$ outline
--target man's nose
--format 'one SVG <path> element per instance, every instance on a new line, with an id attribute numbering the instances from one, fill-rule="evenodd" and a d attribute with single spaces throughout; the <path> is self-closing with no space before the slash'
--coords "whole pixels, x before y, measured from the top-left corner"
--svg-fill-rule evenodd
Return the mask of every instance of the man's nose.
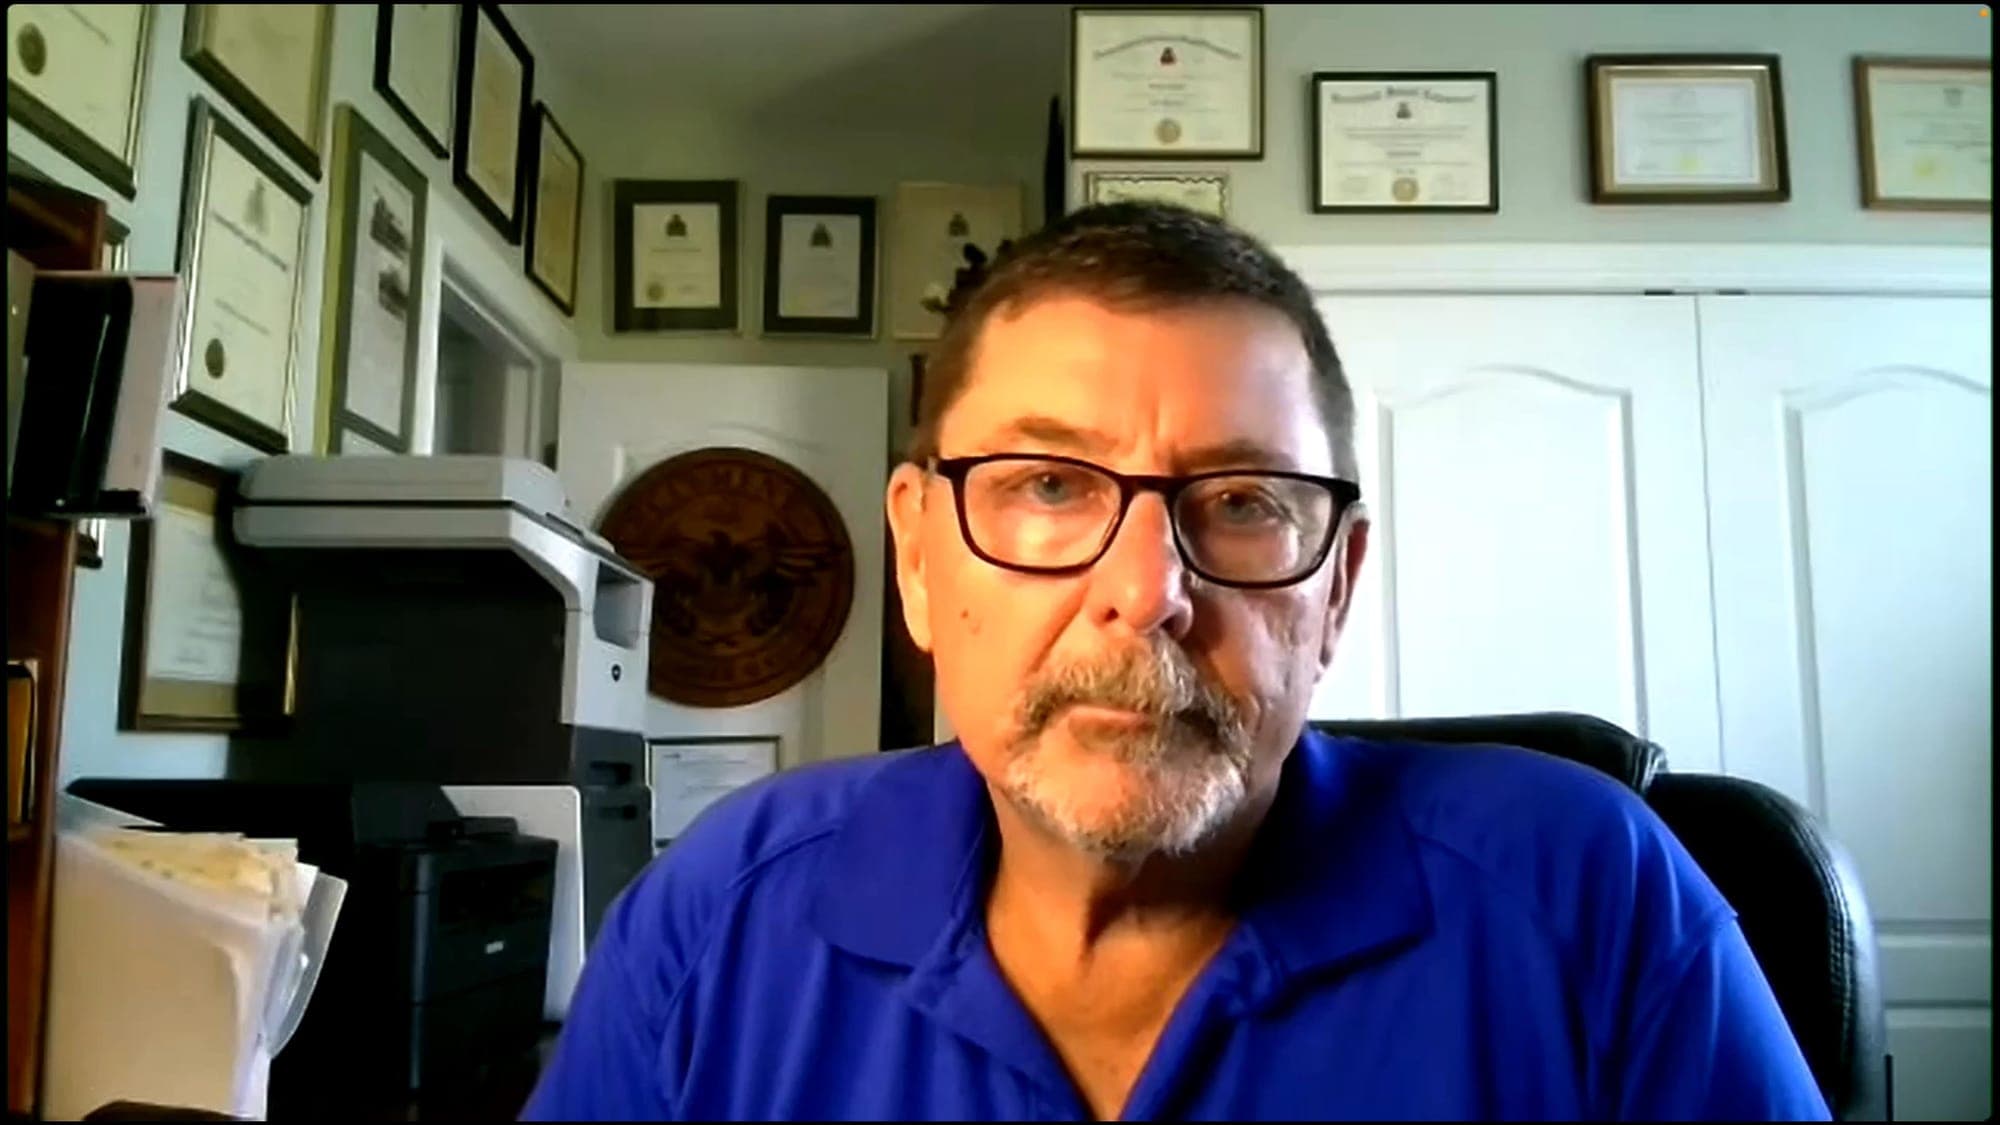
<path id="1" fill-rule="evenodd" d="M 1140 635 L 1158 631 L 1179 640 L 1192 624 L 1192 603 L 1184 562 L 1175 542 L 1168 509 L 1160 495 L 1148 492 L 1134 498 L 1113 540 L 1091 571 L 1090 613 L 1098 625 L 1120 625 Z"/>

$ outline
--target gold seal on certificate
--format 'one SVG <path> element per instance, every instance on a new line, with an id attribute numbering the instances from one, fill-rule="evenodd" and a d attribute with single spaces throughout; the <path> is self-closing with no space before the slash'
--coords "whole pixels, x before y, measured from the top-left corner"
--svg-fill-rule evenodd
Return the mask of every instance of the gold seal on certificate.
<path id="1" fill-rule="evenodd" d="M 1315 187 L 1314 210 L 1319 213 L 1434 211 L 1489 212 L 1498 211 L 1496 77 L 1491 72 L 1320 72 L 1312 78 Z"/>
<path id="2" fill-rule="evenodd" d="M 1071 85 L 1073 156 L 1085 157 L 1170 155 L 1209 158 L 1260 158 L 1262 154 L 1262 8 L 1078 8 L 1072 10 Z"/>
<path id="3" fill-rule="evenodd" d="M 148 4 L 54 5 L 20 4 L 8 6 L 8 115 L 127 198 L 135 197 L 134 164 L 138 149 L 138 125 L 150 21 Z"/>

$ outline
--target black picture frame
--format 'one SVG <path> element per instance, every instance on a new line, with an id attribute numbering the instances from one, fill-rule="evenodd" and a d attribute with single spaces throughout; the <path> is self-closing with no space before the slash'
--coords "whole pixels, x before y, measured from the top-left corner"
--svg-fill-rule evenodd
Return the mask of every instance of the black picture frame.
<path id="1" fill-rule="evenodd" d="M 739 326 L 738 263 L 740 180 L 618 180 L 613 182 L 613 239 L 614 286 L 613 331 L 620 332 L 681 331 L 736 332 Z M 705 308 L 637 308 L 634 303 L 634 215 L 637 207 L 670 203 L 710 204 L 719 207 L 719 305 Z"/>
<path id="2" fill-rule="evenodd" d="M 451 165 L 454 184 L 509 244 L 519 244 L 522 236 L 527 154 L 533 139 L 529 131 L 534 95 L 534 60 L 526 45 L 495 3 L 464 3 L 461 7 Z M 522 67 L 521 99 L 514 112 L 517 143 L 510 201 L 493 200 L 470 175 L 469 166 L 474 94 L 478 61 L 479 20 L 489 20 Z"/>
<path id="3" fill-rule="evenodd" d="M 136 198 L 136 168 L 145 102 L 145 87 L 149 73 L 150 42 L 155 5 L 142 5 L 132 67 L 132 95 L 127 107 L 128 123 L 121 151 L 114 152 L 88 134 L 34 94 L 9 73 L 6 114 L 128 200 Z"/>
<path id="4" fill-rule="evenodd" d="M 184 61 L 229 103 L 249 120 L 302 169 L 310 180 L 319 181 L 322 171 L 320 144 L 329 115 L 329 93 L 335 4 L 314 5 L 319 11 L 319 23 L 311 70 L 312 107 L 306 135 L 294 129 L 235 72 L 206 46 L 210 13 L 217 5 L 187 4 L 181 57 Z"/>
<path id="5" fill-rule="evenodd" d="M 1601 54 L 1586 56 L 1583 68 L 1590 201 L 1595 204 L 1661 204 L 1780 203 L 1791 199 L 1781 64 L 1777 54 L 1743 53 L 1677 53 L 1673 54 Z M 1773 184 L 1767 188 L 1707 188 L 1674 189 L 1617 187 L 1604 173 L 1613 148 L 1608 132 L 1612 124 L 1604 98 L 1606 70 L 1647 68 L 1675 71 L 1744 67 L 1763 70 L 1764 103 L 1768 111 L 1762 126 L 1767 127 Z"/>
<path id="6" fill-rule="evenodd" d="M 879 252 L 876 197 L 870 196 L 809 196 L 775 195 L 767 197 L 763 273 L 763 332 L 768 335 L 821 335 L 872 338 L 877 334 L 876 319 Z M 798 216 L 856 217 L 860 224 L 858 314 L 853 317 L 789 317 L 781 314 L 782 228 L 784 218 Z"/>
<path id="7" fill-rule="evenodd" d="M 1069 107 L 1069 156 L 1079 159 L 1113 159 L 1215 161 L 1258 161 L 1264 158 L 1267 123 L 1266 80 L 1267 53 L 1264 8 L 1257 5 L 1235 5 L 1191 7 L 1098 6 L 1072 6 L 1067 29 L 1069 38 L 1067 84 Z M 1077 25 L 1084 16 L 1140 17 L 1249 16 L 1255 24 L 1255 47 L 1257 56 L 1250 68 L 1253 83 L 1254 137 L 1251 148 L 1232 150 L 1205 149 L 1201 150 L 1086 148 L 1082 143 L 1081 117 L 1084 111 L 1077 97 L 1078 75 Z"/>
<path id="8" fill-rule="evenodd" d="M 376 38 L 373 79 L 373 88 L 409 127 L 423 145 L 440 158 L 450 158 L 450 137 L 434 133 L 395 88 L 391 79 L 394 42 L 394 14 L 398 5 L 390 3 L 377 4 Z M 452 38 L 453 57 L 445 63 L 452 69 L 451 86 L 456 89 L 457 52 L 462 33 L 455 33 Z M 455 128 L 456 113 L 451 128 Z"/>
<path id="9" fill-rule="evenodd" d="M 1497 71 L 1318 71 L 1309 77 L 1310 162 L 1307 170 L 1312 211 L 1317 214 L 1437 214 L 1498 213 L 1500 205 L 1499 176 L 1500 144 L 1497 105 Z M 1322 172 L 1325 100 L 1321 94 L 1326 85 L 1342 82 L 1374 84 L 1401 82 L 1419 83 L 1474 82 L 1486 85 L 1487 111 L 1487 202 L 1471 204 L 1368 204 L 1348 205 L 1327 202 Z"/>
<path id="10" fill-rule="evenodd" d="M 538 102 L 531 127 L 533 142 L 528 149 L 529 165 L 526 171 L 526 181 L 534 187 L 525 209 L 524 268 L 530 280 L 567 316 L 574 316 L 579 273 L 581 242 L 581 203 L 587 178 L 587 170 L 584 158 L 572 139 L 562 128 L 545 102 Z M 541 191 L 544 125 L 567 150 L 577 167 L 577 184 L 572 199 L 571 230 L 572 234 L 565 296 L 558 279 L 545 278 L 535 269 Z"/>

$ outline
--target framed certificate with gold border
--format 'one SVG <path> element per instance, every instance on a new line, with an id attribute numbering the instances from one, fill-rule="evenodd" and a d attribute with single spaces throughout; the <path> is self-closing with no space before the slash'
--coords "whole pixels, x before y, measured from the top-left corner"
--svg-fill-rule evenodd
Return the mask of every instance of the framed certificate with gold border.
<path id="1" fill-rule="evenodd" d="M 1868 209 L 1991 212 L 1991 62 L 1987 59 L 1887 58 L 1856 57 L 1853 64 L 1863 206 Z"/>
<path id="2" fill-rule="evenodd" d="M 1776 55 L 1735 54 L 1727 55 L 1592 55 L 1585 61 L 1591 200 L 1596 203 L 1689 203 L 1784 202 L 1790 196 L 1781 72 Z"/>
<path id="3" fill-rule="evenodd" d="M 193 69 L 267 135 L 315 181 L 321 174 L 320 142 L 327 117 L 327 97 L 335 5 L 326 4 L 188 4 L 182 56 Z"/>

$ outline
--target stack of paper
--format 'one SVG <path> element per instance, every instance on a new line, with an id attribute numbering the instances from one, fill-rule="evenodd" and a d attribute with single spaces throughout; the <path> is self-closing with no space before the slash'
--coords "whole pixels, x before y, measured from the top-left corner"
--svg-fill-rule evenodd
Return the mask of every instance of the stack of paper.
<path id="1" fill-rule="evenodd" d="M 47 1119 L 75 1119 L 109 1102 L 123 1100 L 209 1110 L 252 1119 L 264 1117 L 270 1061 L 295 1029 L 312 991 L 346 887 L 343 882 L 297 861 L 296 841 L 249 840 L 237 834 L 148 832 L 144 822 L 65 795 L 59 820 L 50 955 L 49 1001 L 42 1112 Z"/>

